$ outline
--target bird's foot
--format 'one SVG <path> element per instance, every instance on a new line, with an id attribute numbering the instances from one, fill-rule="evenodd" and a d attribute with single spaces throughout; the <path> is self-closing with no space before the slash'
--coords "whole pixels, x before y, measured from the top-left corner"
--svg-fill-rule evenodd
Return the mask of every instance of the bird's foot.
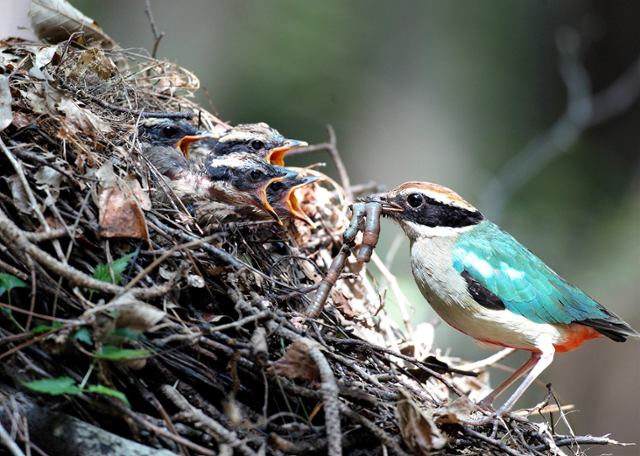
<path id="1" fill-rule="evenodd" d="M 492 405 L 492 401 L 489 401 L 485 399 L 475 404 L 475 405 L 478 410 L 484 413 L 487 412 L 491 413 L 495 413 L 495 410 Z"/>

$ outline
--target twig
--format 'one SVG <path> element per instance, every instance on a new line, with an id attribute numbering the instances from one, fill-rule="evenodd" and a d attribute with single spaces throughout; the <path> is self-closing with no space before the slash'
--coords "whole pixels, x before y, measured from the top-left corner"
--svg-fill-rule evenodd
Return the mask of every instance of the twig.
<path id="1" fill-rule="evenodd" d="M 413 329 L 411 324 L 409 315 L 406 308 L 407 305 L 413 309 L 413 308 L 402 291 L 395 276 L 389 271 L 384 263 L 380 259 L 376 253 L 374 252 L 372 256 L 372 260 L 385 279 L 388 281 L 397 299 L 398 308 L 400 309 L 401 315 L 407 331 L 408 340 L 415 344 L 414 339 Z"/>
<path id="2" fill-rule="evenodd" d="M 80 92 L 70 85 L 64 82 L 60 82 L 59 87 L 72 92 L 77 96 L 86 98 L 104 108 L 116 111 L 130 114 L 147 118 L 160 118 L 183 119 L 191 120 L 193 118 L 193 114 L 191 111 L 174 113 L 158 113 L 137 111 L 111 104 L 94 96 L 83 93 Z"/>
<path id="3" fill-rule="evenodd" d="M 171 400 L 174 405 L 184 412 L 183 416 L 196 424 L 196 427 L 203 427 L 213 434 L 218 440 L 232 447 L 245 456 L 257 456 L 257 454 L 243 442 L 238 439 L 236 432 L 230 431 L 216 421 L 206 415 L 200 410 L 191 405 L 176 389 L 166 384 L 161 387 L 161 391 Z"/>
<path id="4" fill-rule="evenodd" d="M 14 456 L 25 456 L 24 452 L 20 448 L 7 432 L 0 421 L 0 441 L 10 452 Z"/>
<path id="5" fill-rule="evenodd" d="M 498 440 L 493 439 L 484 435 L 473 430 L 467 426 L 461 426 L 460 428 L 463 433 L 468 436 L 484 442 L 490 445 L 499 449 L 505 453 L 511 456 L 524 456 L 523 454 L 509 447 L 504 443 Z"/>
<path id="6" fill-rule="evenodd" d="M 332 369 L 319 347 L 318 343 L 310 339 L 304 337 L 297 340 L 297 343 L 301 343 L 307 348 L 309 357 L 313 360 L 317 367 L 322 381 L 320 388 L 323 398 L 325 417 L 325 423 L 328 442 L 328 456 L 340 456 L 342 453 L 342 447 L 341 442 L 342 438 L 340 420 L 338 393 L 339 392 Z"/>
<path id="7" fill-rule="evenodd" d="M 596 437 L 586 436 L 582 437 L 566 436 L 554 436 L 557 437 L 563 437 L 555 441 L 556 446 L 567 446 L 584 444 L 601 445 L 607 445 L 628 446 L 635 445 L 631 443 L 622 443 L 604 436 L 605 437 Z M 533 447 L 534 450 L 539 451 L 548 450 L 550 449 L 550 445 L 545 443 Z"/>
<path id="8" fill-rule="evenodd" d="M 482 360 L 478 361 L 474 363 L 470 363 L 457 366 L 457 369 L 463 371 L 471 371 L 479 369 L 483 369 L 496 363 L 504 359 L 516 351 L 516 349 L 510 348 L 506 348 Z"/>
<path id="9" fill-rule="evenodd" d="M 153 35 L 155 40 L 152 54 L 152 58 L 156 58 L 157 49 L 160 41 L 165 33 L 159 33 L 155 22 L 152 13 L 151 9 L 150 0 L 145 0 L 145 13 L 147 14 L 152 30 Z"/>
<path id="10" fill-rule="evenodd" d="M 8 218 L 4 212 L 0 208 L 0 231 L 12 242 L 19 246 L 27 254 L 53 272 L 63 277 L 73 284 L 86 288 L 115 295 L 121 293 L 124 289 L 123 287 L 98 280 L 67 264 L 60 262 L 53 257 L 30 242 L 23 231 L 18 228 L 12 220 Z M 133 295 L 141 299 L 160 296 L 169 292 L 173 286 L 173 282 L 166 282 L 168 283 L 147 289 L 132 289 Z"/>
<path id="11" fill-rule="evenodd" d="M 17 160 L 1 139 L 0 140 L 0 148 L 11 163 L 15 170 L 23 188 L 23 189 L 29 200 L 30 206 L 36 215 L 46 233 L 51 230 L 46 219 L 40 210 L 24 173 L 23 167 L 19 165 Z M 66 263 L 60 244 L 57 240 L 52 241 L 59 259 Z"/>
<path id="12" fill-rule="evenodd" d="M 388 447 L 396 456 L 409 456 L 399 445 L 394 439 L 375 424 L 363 416 L 347 407 L 345 404 L 340 404 L 340 413 L 341 413 L 353 421 L 362 426 L 369 431 L 382 443 Z"/>
<path id="13" fill-rule="evenodd" d="M 481 206 L 488 217 L 498 223 L 505 205 L 523 186 L 545 166 L 570 149 L 576 143 L 583 131 L 606 121 L 625 111 L 640 95 L 640 59 L 636 60 L 622 75 L 607 88 L 595 95 L 591 94 L 591 83 L 587 72 L 579 58 L 579 37 L 577 31 L 568 27 L 557 33 L 556 43 L 560 54 L 560 73 L 567 89 L 567 106 L 560 118 L 545 132 L 534 139 L 523 149 L 506 163 L 496 177 L 486 186 L 481 195 Z"/>
<path id="14" fill-rule="evenodd" d="M 349 177 L 343 162 L 338 151 L 336 137 L 333 127 L 330 125 L 326 125 L 329 137 L 329 141 L 315 145 L 300 147 L 289 150 L 286 154 L 286 156 L 291 156 L 311 152 L 325 150 L 329 152 L 334 162 L 341 180 L 341 184 L 346 194 L 349 201 L 353 201 L 353 192 L 351 186 Z"/>
<path id="15" fill-rule="evenodd" d="M 29 255 L 52 271 L 66 278 L 70 282 L 80 286 L 111 294 L 115 294 L 121 291 L 122 287 L 98 280 L 91 277 L 73 267 L 58 260 L 28 241 L 23 231 L 14 224 L 0 208 L 0 231 L 8 238 L 22 249 Z"/>
<path id="16" fill-rule="evenodd" d="M 52 230 L 48 232 L 24 232 L 26 238 L 30 241 L 35 243 L 68 237 L 69 233 L 64 227 L 60 229 Z"/>

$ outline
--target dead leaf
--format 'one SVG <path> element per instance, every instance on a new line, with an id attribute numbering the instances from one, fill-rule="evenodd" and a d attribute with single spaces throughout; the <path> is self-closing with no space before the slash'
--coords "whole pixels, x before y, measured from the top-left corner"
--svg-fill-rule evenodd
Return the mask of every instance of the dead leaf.
<path id="1" fill-rule="evenodd" d="M 118 182 L 111 162 L 107 162 L 94 174 L 100 181 L 98 200 L 100 230 L 100 234 L 105 237 L 123 237 L 140 239 L 149 237 L 144 214 L 134 194 L 129 188 L 134 184 L 124 182 L 121 186 Z"/>
<path id="2" fill-rule="evenodd" d="M 129 329 L 141 333 L 147 332 L 163 319 L 166 314 L 156 307 L 134 298 L 131 294 L 131 292 L 127 292 L 110 303 L 109 307 L 113 307 L 117 312 L 115 323 L 116 329 Z"/>
<path id="3" fill-rule="evenodd" d="M 12 98 L 9 85 L 9 75 L 0 75 L 0 131 L 4 130 L 8 126 L 12 123 L 13 119 L 11 110 L 11 106 Z"/>
<path id="4" fill-rule="evenodd" d="M 52 60 L 54 56 L 57 51 L 57 46 L 43 46 L 35 53 L 35 66 L 40 69 L 48 65 Z"/>
<path id="5" fill-rule="evenodd" d="M 34 176 L 38 185 L 37 188 L 41 190 L 48 186 L 54 189 L 59 189 L 61 183 L 64 176 L 56 170 L 50 167 L 46 166 L 41 166 L 36 172 Z"/>
<path id="6" fill-rule="evenodd" d="M 418 406 L 411 398 L 407 392 L 401 389 L 400 392 L 402 398 L 396 405 L 396 413 L 401 433 L 406 444 L 414 454 L 428 456 L 433 449 L 437 450 L 443 448 L 446 443 L 446 439 L 434 423 Z"/>
<path id="7" fill-rule="evenodd" d="M 359 316 L 359 313 L 353 309 L 348 300 L 342 292 L 336 288 L 331 290 L 330 297 L 335 307 L 339 309 L 343 315 L 347 320 L 351 320 Z"/>
<path id="8" fill-rule="evenodd" d="M 111 131 L 111 127 L 90 111 L 80 107 L 73 101 L 70 99 L 66 98 L 59 102 L 58 107 L 58 111 L 65 113 L 67 120 L 82 131 L 83 133 L 94 137 L 96 131 L 105 132 Z"/>
<path id="9" fill-rule="evenodd" d="M 31 214 L 33 210 L 30 203 L 27 193 L 26 193 L 18 175 L 16 174 L 9 177 L 3 177 L 9 185 L 15 207 L 23 213 L 26 214 Z"/>
<path id="10" fill-rule="evenodd" d="M 44 98 L 47 108 L 54 114 L 56 109 L 57 104 L 62 101 L 62 93 L 57 90 L 45 81 L 41 83 L 44 89 Z"/>
<path id="11" fill-rule="evenodd" d="M 101 49 L 93 48 L 79 53 L 80 56 L 77 62 L 72 68 L 65 71 L 65 74 L 70 78 L 77 81 L 88 72 L 96 75 L 103 80 L 107 80 L 117 68 L 113 63 L 104 53 Z"/>
<path id="12" fill-rule="evenodd" d="M 118 184 L 113 187 L 104 190 L 100 193 L 98 202 L 99 212 L 100 235 L 109 238 L 116 237 L 140 239 L 148 237 L 146 224 L 144 214 L 133 197 L 130 193 L 122 190 Z"/>
<path id="13" fill-rule="evenodd" d="M 116 47 L 116 43 L 107 35 L 103 31 L 94 20 L 83 14 L 65 0 L 32 0 L 28 17 L 30 18 L 33 31 L 41 40 L 46 40 L 52 43 L 57 44 L 70 38 L 71 34 L 78 32 L 83 32 L 85 40 L 101 42 L 101 47 L 109 49 Z"/>
<path id="14" fill-rule="evenodd" d="M 148 193 L 143 190 L 141 186 L 139 181 L 134 177 L 130 175 L 125 180 L 126 184 L 138 203 L 141 209 L 148 211 L 152 209 L 152 205 Z"/>
<path id="15" fill-rule="evenodd" d="M 106 161 L 95 174 L 87 173 L 87 177 L 94 177 L 100 181 L 100 186 L 101 190 L 111 188 L 115 185 L 117 181 L 117 177 L 114 172 L 112 162 Z"/>
<path id="16" fill-rule="evenodd" d="M 12 112 L 13 123 L 16 127 L 21 128 L 27 127 L 36 124 L 36 119 L 34 115 L 27 114 L 20 112 Z"/>
<path id="17" fill-rule="evenodd" d="M 24 100 L 26 100 L 28 104 L 32 111 L 36 114 L 42 114 L 47 112 L 47 108 L 46 101 L 44 97 L 44 92 L 34 90 L 29 92 L 21 91 L 20 92 Z"/>
<path id="18" fill-rule="evenodd" d="M 306 344 L 302 341 L 298 339 L 286 348 L 286 353 L 271 366 L 266 370 L 267 374 L 274 375 L 281 375 L 290 379 L 311 380 L 315 380 L 319 378 L 319 371 L 312 359 L 308 355 L 308 349 Z"/>
<path id="19" fill-rule="evenodd" d="M 475 406 L 466 396 L 462 396 L 453 401 L 445 407 L 437 410 L 434 414 L 435 422 L 438 424 L 458 424 L 465 421 L 468 421 L 470 414 L 476 410 Z"/>

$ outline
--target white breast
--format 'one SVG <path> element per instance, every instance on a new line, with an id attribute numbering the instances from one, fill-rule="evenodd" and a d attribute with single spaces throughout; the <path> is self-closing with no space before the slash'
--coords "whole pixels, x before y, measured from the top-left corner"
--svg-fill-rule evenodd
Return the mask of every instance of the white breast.
<path id="1" fill-rule="evenodd" d="M 423 295 L 442 319 L 455 328 L 477 340 L 479 348 L 492 349 L 499 349 L 503 346 L 529 350 L 553 349 L 552 345 L 565 339 L 566 333 L 565 325 L 538 324 L 507 310 L 492 310 L 479 305 L 469 294 L 466 281 L 452 266 L 452 252 L 457 236 L 435 236 L 431 237 L 423 237 L 411 243 L 411 265 L 415 280 Z"/>

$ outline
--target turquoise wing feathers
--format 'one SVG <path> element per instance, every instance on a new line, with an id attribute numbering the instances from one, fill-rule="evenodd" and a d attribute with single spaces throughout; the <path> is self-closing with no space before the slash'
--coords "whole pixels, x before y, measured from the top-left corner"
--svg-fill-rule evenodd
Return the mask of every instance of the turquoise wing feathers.
<path id="1" fill-rule="evenodd" d="M 502 300 L 507 310 L 537 323 L 568 323 L 589 320 L 611 318 L 611 313 L 583 292 L 560 277 L 514 238 L 489 221 L 484 221 L 473 230 L 462 234 L 456 243 L 453 252 L 453 267 L 461 274 L 465 271 L 477 282 Z"/>

